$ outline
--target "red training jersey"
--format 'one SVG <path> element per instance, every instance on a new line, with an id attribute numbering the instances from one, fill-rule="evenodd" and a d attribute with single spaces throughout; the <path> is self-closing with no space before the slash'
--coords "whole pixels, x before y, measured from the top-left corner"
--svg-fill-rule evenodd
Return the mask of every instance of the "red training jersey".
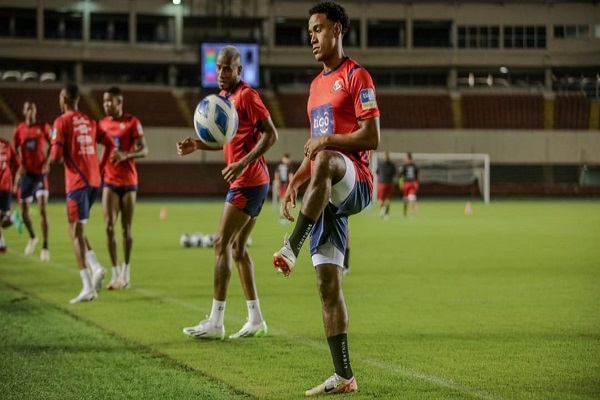
<path id="1" fill-rule="evenodd" d="M 142 125 L 138 118 L 130 114 L 123 114 L 120 118 L 114 119 L 110 116 L 104 117 L 99 123 L 99 129 L 111 137 L 115 145 L 114 151 L 121 151 L 130 152 L 135 150 L 136 140 L 144 136 Z M 134 159 L 128 159 L 121 162 L 116 165 L 111 162 L 107 163 L 104 173 L 104 182 L 116 186 L 133 186 L 138 184 L 138 176 L 135 164 Z"/>
<path id="2" fill-rule="evenodd" d="M 370 74 L 353 59 L 347 58 L 333 70 L 321 72 L 311 83 L 307 109 L 308 116 L 311 124 L 311 137 L 316 137 L 333 134 L 349 134 L 359 129 L 358 121 L 374 118 L 380 115 L 376 100 L 374 85 Z M 351 153 L 339 149 L 327 148 L 343 153 L 353 161 L 357 170 L 356 180 L 361 181 L 367 181 L 372 190 L 373 178 L 369 169 L 370 151 L 367 150 Z"/>
<path id="3" fill-rule="evenodd" d="M 21 122 L 15 129 L 13 135 L 13 145 L 15 150 L 20 153 L 22 165 L 27 173 L 38 174 L 43 174 L 43 168 L 46 162 L 47 152 L 47 146 L 50 142 L 50 128 L 49 124 L 41 122 L 37 122 L 33 125 L 29 125 L 25 122 Z"/>
<path id="4" fill-rule="evenodd" d="M 94 187 L 99 187 L 101 183 L 100 167 L 97 152 L 96 143 L 101 142 L 108 148 L 113 147 L 110 137 L 103 132 L 97 130 L 97 123 L 88 116 L 78 111 L 69 111 L 55 119 L 52 134 L 52 159 L 57 161 L 58 147 L 62 148 L 62 157 L 64 162 L 65 178 L 65 188 L 67 193 L 87 186 Z"/>
<path id="5" fill-rule="evenodd" d="M 238 130 L 232 141 L 225 145 L 223 148 L 224 155 L 227 165 L 239 161 L 249 153 L 256 145 L 262 136 L 263 129 L 262 120 L 266 119 L 270 115 L 263 103 L 258 93 L 245 82 L 241 81 L 230 94 L 221 90 L 220 95 L 226 97 L 234 106 L 238 115 Z M 264 156 L 261 157 L 248 165 L 237 179 L 230 184 L 230 188 L 258 186 L 269 183 L 270 179 L 268 170 Z"/>
<path id="6" fill-rule="evenodd" d="M 16 171 L 20 164 L 18 156 L 11 146 L 10 142 L 4 139 L 0 138 L 0 191 L 12 191 L 13 178 Z"/>

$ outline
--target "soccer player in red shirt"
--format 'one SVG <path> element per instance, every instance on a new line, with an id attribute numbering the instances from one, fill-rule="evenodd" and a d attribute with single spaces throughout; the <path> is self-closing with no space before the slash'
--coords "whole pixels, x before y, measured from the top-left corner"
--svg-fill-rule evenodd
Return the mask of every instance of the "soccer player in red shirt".
<path id="1" fill-rule="evenodd" d="M 47 205 L 49 193 L 48 181 L 50 142 L 50 125 L 37 120 L 37 107 L 33 101 L 26 101 L 23 106 L 23 114 L 25 118 L 15 129 L 13 135 L 13 144 L 15 149 L 19 154 L 22 162 L 15 178 L 15 184 L 19 185 L 17 195 L 21 208 L 23 221 L 28 231 L 30 238 L 25 248 L 25 255 L 32 255 L 38 240 L 34 230 L 29 211 L 30 205 L 35 197 L 38 203 L 41 219 L 41 226 L 43 242 L 40 259 L 45 262 L 50 261 L 50 253 L 48 247 L 48 228 Z"/>
<path id="2" fill-rule="evenodd" d="M 11 196 L 13 188 L 13 178 L 14 172 L 20 167 L 20 162 L 17 154 L 13 149 L 9 141 L 0 138 L 0 253 L 5 253 L 7 248 L 5 240 L 2 234 L 2 229 L 11 225 L 10 207 L 11 205 Z"/>
<path id="3" fill-rule="evenodd" d="M 290 207 L 295 207 L 299 188 L 304 182 L 309 181 L 298 218 L 290 237 L 284 240 L 284 245 L 273 257 L 274 266 L 286 275 L 290 274 L 305 239 L 310 235 L 310 251 L 317 278 L 317 284 L 322 304 L 324 327 L 333 361 L 335 373 L 323 383 L 307 391 L 304 395 L 309 396 L 358 391 L 357 384 L 350 363 L 347 339 L 348 316 L 342 289 L 342 268 L 347 239 L 348 216 L 359 212 L 371 202 L 373 185 L 373 179 L 369 167 L 370 150 L 378 148 L 380 138 L 379 115 L 373 83 L 370 74 L 355 61 L 345 56 L 342 46 L 342 40 L 349 27 L 349 18 L 344 8 L 333 2 L 328 1 L 318 3 L 309 10 L 308 30 L 313 54 L 317 60 L 323 64 L 324 70 L 313 81 L 310 87 L 307 110 L 311 126 L 311 135 L 304 147 L 304 158 L 288 187 L 283 201 L 282 214 L 293 222 Z"/>
<path id="4" fill-rule="evenodd" d="M 52 133 L 51 161 L 64 163 L 67 212 L 69 227 L 69 234 L 72 240 L 76 261 L 78 265 L 83 286 L 78 296 L 70 300 L 72 304 L 95 299 L 97 295 L 96 289 L 100 286 L 106 270 L 99 263 L 93 251 L 85 234 L 85 227 L 90 214 L 90 210 L 98 195 L 101 182 L 101 172 L 108 161 L 114 147 L 113 141 L 107 134 L 98 130 L 96 122 L 88 116 L 78 111 L 79 90 L 77 85 L 71 84 L 61 90 L 59 98 L 60 107 L 63 114 L 54 121 Z M 98 159 L 96 143 L 102 143 L 105 148 L 100 163 Z"/>
<path id="5" fill-rule="evenodd" d="M 291 180 L 293 173 L 291 169 L 290 161 L 290 157 L 287 153 L 282 156 L 281 163 L 277 167 L 275 171 L 273 182 L 273 187 L 272 189 L 277 191 L 278 198 L 280 202 L 283 198 L 288 185 Z M 280 223 L 288 223 L 287 219 L 280 217 Z"/>
<path id="6" fill-rule="evenodd" d="M 107 288 L 111 290 L 130 287 L 130 258 L 133 240 L 132 233 L 132 223 L 137 194 L 138 182 L 138 176 L 134 159 L 145 157 L 148 151 L 141 123 L 134 115 L 123 113 L 123 93 L 118 87 L 110 87 L 103 95 L 103 105 L 106 116 L 99 123 L 99 129 L 111 137 L 116 146 L 104 171 L 104 186 L 102 192 L 102 203 L 107 235 L 108 249 L 112 264 L 112 276 Z M 121 215 L 121 229 L 123 237 L 123 246 L 124 258 L 122 267 L 119 266 L 115 226 L 120 213 Z"/>
<path id="7" fill-rule="evenodd" d="M 418 176 L 418 168 L 414 163 L 412 157 L 412 153 L 408 152 L 407 154 L 407 158 L 404 164 L 401 168 L 400 174 L 403 181 L 402 187 L 403 191 L 403 209 L 404 217 L 408 216 L 408 207 L 410 203 L 411 218 L 416 214 L 417 206 L 417 195 L 419 187 Z"/>
<path id="8" fill-rule="evenodd" d="M 217 72 L 220 95 L 226 97 L 235 106 L 239 120 L 237 133 L 231 141 L 223 147 L 226 166 L 222 171 L 222 176 L 230 184 L 213 247 L 215 254 L 213 306 L 209 317 L 195 326 L 183 328 L 184 334 L 199 338 L 214 338 L 223 339 L 225 335 L 224 318 L 227 290 L 231 274 L 231 265 L 235 262 L 246 299 L 248 310 L 248 320 L 238 332 L 228 337 L 232 339 L 243 337 L 262 336 L 267 333 L 267 327 L 261 312 L 254 277 L 254 266 L 246 245 L 248 239 L 267 196 L 270 179 L 264 155 L 269 148 L 276 142 L 278 135 L 269 113 L 256 91 L 241 80 L 242 65 L 239 50 L 232 46 L 226 46 L 219 51 L 217 58 Z M 216 150 L 205 145 L 202 141 L 187 138 L 177 143 L 177 149 L 180 156 L 199 150 Z"/>

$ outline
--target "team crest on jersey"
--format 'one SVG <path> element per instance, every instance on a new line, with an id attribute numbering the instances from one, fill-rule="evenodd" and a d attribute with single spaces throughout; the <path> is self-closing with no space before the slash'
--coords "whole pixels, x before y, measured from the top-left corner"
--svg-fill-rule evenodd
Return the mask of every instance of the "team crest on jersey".
<path id="1" fill-rule="evenodd" d="M 337 79 L 334 83 L 332 87 L 334 93 L 339 91 L 341 90 L 343 86 L 342 81 L 341 79 Z"/>
<path id="2" fill-rule="evenodd" d="M 125 123 L 121 122 L 119 126 L 121 130 L 125 130 L 126 127 Z"/>
<path id="3" fill-rule="evenodd" d="M 360 91 L 360 99 L 361 105 L 363 110 L 372 109 L 377 107 L 377 104 L 375 98 L 375 93 L 373 89 L 374 88 L 367 88 Z"/>
<path id="4" fill-rule="evenodd" d="M 334 125 L 332 107 L 331 102 L 312 109 L 311 112 L 311 137 L 318 137 L 334 133 Z"/>

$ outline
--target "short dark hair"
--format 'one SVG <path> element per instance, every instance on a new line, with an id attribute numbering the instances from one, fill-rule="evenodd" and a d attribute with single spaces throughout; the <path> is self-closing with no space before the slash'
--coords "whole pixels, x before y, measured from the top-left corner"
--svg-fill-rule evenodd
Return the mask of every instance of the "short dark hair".
<path id="1" fill-rule="evenodd" d="M 309 15 L 311 16 L 314 14 L 326 14 L 327 19 L 335 23 L 340 23 L 342 27 L 342 34 L 343 36 L 347 33 L 350 23 L 349 15 L 344 8 L 340 5 L 334 2 L 330 1 L 321 1 L 312 7 L 309 11 Z"/>
<path id="2" fill-rule="evenodd" d="M 120 88 L 116 86 L 112 86 L 106 90 L 106 93 L 108 93 L 114 96 L 123 96 L 122 92 Z"/>
<path id="3" fill-rule="evenodd" d="M 74 84 L 69 84 L 64 87 L 64 90 L 67 98 L 72 102 L 75 102 L 80 97 L 78 85 Z"/>

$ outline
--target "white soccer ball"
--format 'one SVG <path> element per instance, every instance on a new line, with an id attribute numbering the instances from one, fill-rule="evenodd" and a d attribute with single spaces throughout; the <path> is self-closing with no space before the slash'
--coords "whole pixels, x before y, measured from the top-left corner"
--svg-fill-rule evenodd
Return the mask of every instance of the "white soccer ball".
<path id="1" fill-rule="evenodd" d="M 199 139 L 209 147 L 218 148 L 222 147 L 233 139 L 237 131 L 238 125 L 238 115 L 232 103 L 224 97 L 215 94 L 206 96 L 197 106 L 194 115 L 194 127 Z"/>
<path id="2" fill-rule="evenodd" d="M 202 246 L 203 234 L 199 232 L 195 232 L 197 233 L 193 233 L 190 237 L 190 246 L 193 247 L 200 247 Z"/>
<path id="3" fill-rule="evenodd" d="M 181 247 L 191 247 L 191 239 L 189 234 L 182 234 L 179 241 Z"/>

